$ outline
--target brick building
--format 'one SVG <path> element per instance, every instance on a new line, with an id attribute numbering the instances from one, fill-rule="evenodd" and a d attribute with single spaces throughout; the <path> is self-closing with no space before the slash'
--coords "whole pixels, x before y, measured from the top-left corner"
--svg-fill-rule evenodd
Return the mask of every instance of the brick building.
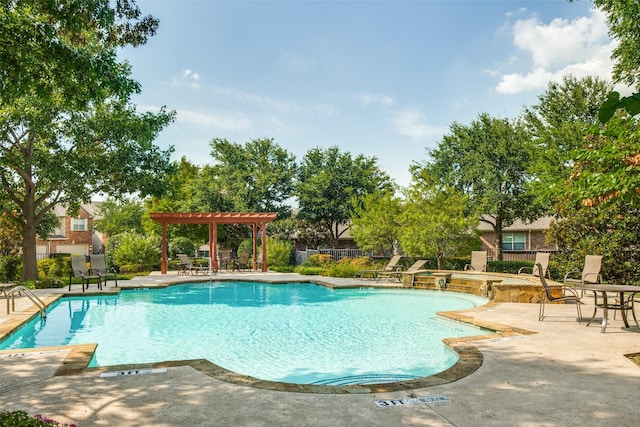
<path id="1" fill-rule="evenodd" d="M 557 247 L 546 243 L 545 232 L 550 226 L 553 217 L 544 217 L 529 223 L 518 220 L 512 225 L 503 229 L 503 234 L 502 251 L 505 253 L 512 253 L 538 251 L 556 251 Z M 492 226 L 484 222 L 480 222 L 478 228 L 481 234 L 482 247 L 481 250 L 486 250 L 490 255 L 495 253 L 497 238 Z"/>
<path id="2" fill-rule="evenodd" d="M 66 254 L 83 255 L 102 252 L 107 239 L 100 233 L 94 230 L 93 225 L 93 220 L 97 218 L 100 202 L 93 202 L 81 205 L 76 216 L 69 216 L 66 208 L 59 206 L 54 207 L 54 213 L 61 223 L 47 240 L 42 240 L 38 237 L 36 241 L 38 257 L 40 259 L 48 257 L 52 254 Z"/>

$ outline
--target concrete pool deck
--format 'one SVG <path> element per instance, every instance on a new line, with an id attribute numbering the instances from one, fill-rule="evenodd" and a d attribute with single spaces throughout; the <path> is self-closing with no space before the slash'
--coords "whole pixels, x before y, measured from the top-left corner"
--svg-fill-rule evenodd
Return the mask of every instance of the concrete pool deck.
<path id="1" fill-rule="evenodd" d="M 276 391 L 235 384 L 211 377 L 190 365 L 172 366 L 140 374 L 102 377 L 94 370 L 79 370 L 77 374 L 60 376 L 55 373 L 73 361 L 68 360 L 69 351 L 62 348 L 32 351 L 16 350 L 0 352 L 0 410 L 21 410 L 81 426 L 372 426 L 593 426 L 611 425 L 632 426 L 640 425 L 640 368 L 624 355 L 640 352 L 640 331 L 636 328 L 624 329 L 620 317 L 611 319 L 606 333 L 601 334 L 598 320 L 588 327 L 575 321 L 575 308 L 571 305 L 547 305 L 545 322 L 537 322 L 538 304 L 499 303 L 459 313 L 480 324 L 498 323 L 509 333 L 486 336 L 470 343 L 483 354 L 482 365 L 474 373 L 456 381 L 422 388 L 381 393 L 323 394 Z M 220 273 L 219 279 L 283 281 L 316 279 L 288 273 Z M 162 286 L 170 282 L 204 279 L 200 276 L 186 277 L 153 275 L 120 282 L 120 286 Z M 16 298 L 16 311 L 7 316 L 4 298 L 0 298 L 0 335 L 29 309 L 30 303 L 24 296 Z M 334 286 L 399 286 L 366 281 L 322 277 L 318 280 Z M 413 399 L 402 405 L 379 407 L 375 402 L 444 396 L 448 401 L 425 403 Z M 64 289 L 36 291 L 40 297 L 68 292 Z M 590 316 L 594 301 L 585 297 L 583 315 Z M 514 330 L 530 331 L 532 334 L 517 334 Z"/>

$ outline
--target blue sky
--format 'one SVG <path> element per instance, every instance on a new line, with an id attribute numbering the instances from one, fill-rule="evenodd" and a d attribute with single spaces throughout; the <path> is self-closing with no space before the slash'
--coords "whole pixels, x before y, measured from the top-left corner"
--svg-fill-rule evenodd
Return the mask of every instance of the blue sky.
<path id="1" fill-rule="evenodd" d="M 537 1 L 446 0 L 386 1 L 289 1 L 137 0 L 142 12 L 160 19 L 159 33 L 145 45 L 119 53 L 133 66 L 133 77 L 142 84 L 142 93 L 132 99 L 141 110 L 155 110 L 164 105 L 177 112 L 177 121 L 163 131 L 156 143 L 161 147 L 175 146 L 175 160 L 183 156 L 200 166 L 212 162 L 209 143 L 212 138 L 225 138 L 237 144 L 260 138 L 270 138 L 300 159 L 310 148 L 338 146 L 344 151 L 376 157 L 380 166 L 401 186 L 410 184 L 409 164 L 426 160 L 428 150 L 435 147 L 453 122 L 469 123 L 484 111 L 496 117 L 516 118 L 524 108 L 535 104 L 549 82 L 569 73 L 610 78 L 612 65 L 609 57 L 613 46 L 609 38 L 604 15 L 594 9 L 590 1 L 541 0 Z"/>

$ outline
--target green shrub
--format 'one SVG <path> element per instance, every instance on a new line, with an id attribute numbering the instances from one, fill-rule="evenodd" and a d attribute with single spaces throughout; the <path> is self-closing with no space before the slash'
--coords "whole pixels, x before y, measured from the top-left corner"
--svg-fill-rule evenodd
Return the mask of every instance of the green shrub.
<path id="1" fill-rule="evenodd" d="M 178 237 L 169 242 L 169 255 L 171 258 L 175 258 L 177 254 L 186 254 L 191 257 L 195 255 L 196 245 L 191 240 L 185 237 Z"/>
<path id="2" fill-rule="evenodd" d="M 70 257 L 56 257 L 52 258 L 48 258 L 40 260 L 37 265 L 38 268 L 39 278 L 43 280 L 47 279 L 51 279 L 64 277 L 68 276 L 71 267 L 70 262 Z"/>
<path id="3" fill-rule="evenodd" d="M 322 267 L 324 268 L 330 265 L 334 262 L 332 256 L 328 254 L 316 254 L 312 255 L 302 264 L 309 267 Z"/>
<path id="4" fill-rule="evenodd" d="M 289 266 L 277 266 L 271 267 L 270 265 L 269 269 L 276 272 L 285 273 L 290 273 L 295 271 L 293 270 L 295 270 L 293 266 L 287 265 Z"/>
<path id="5" fill-rule="evenodd" d="M 295 266 L 294 272 L 295 272 L 302 275 L 323 275 L 324 272 L 325 274 L 325 269 L 321 267 L 318 267 L 301 265 L 296 267 Z"/>
<path id="6" fill-rule="evenodd" d="M 113 258 L 114 264 L 119 266 L 130 265 L 135 265 L 137 271 L 143 271 L 148 268 L 152 268 L 159 265 L 160 261 L 160 252 L 157 238 L 144 236 L 134 233 L 123 233 L 118 246 L 113 253 Z"/>
<path id="7" fill-rule="evenodd" d="M 267 238 L 267 257 L 269 268 L 278 267 L 282 267 L 291 265 L 292 251 L 293 246 L 291 242 L 277 239 Z"/>
<path id="8" fill-rule="evenodd" d="M 136 264 L 124 264 L 119 267 L 119 271 L 124 274 L 130 274 L 146 272 L 153 271 L 155 266 L 154 265 Z"/>
<path id="9" fill-rule="evenodd" d="M 110 236 L 105 247 L 105 262 L 107 266 L 112 266 L 118 269 L 119 265 L 115 262 L 114 258 L 114 254 L 120 245 L 122 240 L 127 233 L 123 233 L 112 236 Z"/>
<path id="10" fill-rule="evenodd" d="M 328 266 L 325 271 L 324 276 L 337 277 L 353 277 L 357 271 L 362 270 L 349 258 L 344 258 L 339 261 Z"/>
<path id="11" fill-rule="evenodd" d="M 19 283 L 31 289 L 39 289 L 60 288 L 64 287 L 68 282 L 68 278 L 63 280 L 62 278 L 58 277 L 51 277 L 47 278 L 41 278 L 37 280 L 31 280 Z M 80 281 L 77 282 L 80 283 Z"/>
<path id="12" fill-rule="evenodd" d="M 370 270 L 382 268 L 384 267 L 379 264 L 381 263 L 376 262 L 365 256 L 366 257 L 362 257 L 356 258 L 351 259 L 351 264 L 359 270 Z"/>
<path id="13" fill-rule="evenodd" d="M 20 279 L 21 274 L 22 266 L 22 261 L 20 256 L 12 255 L 5 256 L 0 256 L 0 282 L 14 282 Z"/>

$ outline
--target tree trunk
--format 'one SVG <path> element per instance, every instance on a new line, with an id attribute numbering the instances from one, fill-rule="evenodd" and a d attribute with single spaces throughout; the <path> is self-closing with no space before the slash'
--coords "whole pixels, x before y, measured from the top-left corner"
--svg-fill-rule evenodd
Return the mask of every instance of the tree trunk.
<path id="1" fill-rule="evenodd" d="M 35 205 L 33 193 L 27 192 L 23 206 L 23 221 L 22 225 L 23 245 L 23 253 L 22 258 L 23 262 L 22 277 L 23 280 L 36 280 L 38 277 L 37 263 L 36 238 L 37 233 L 36 228 L 37 227 L 36 220 Z"/>
<path id="2" fill-rule="evenodd" d="M 495 252 L 497 261 L 502 261 L 503 259 L 502 249 L 503 237 L 502 232 L 503 234 L 502 227 L 502 219 L 498 216 L 496 219 L 495 229 L 496 237 L 496 247 Z"/>

